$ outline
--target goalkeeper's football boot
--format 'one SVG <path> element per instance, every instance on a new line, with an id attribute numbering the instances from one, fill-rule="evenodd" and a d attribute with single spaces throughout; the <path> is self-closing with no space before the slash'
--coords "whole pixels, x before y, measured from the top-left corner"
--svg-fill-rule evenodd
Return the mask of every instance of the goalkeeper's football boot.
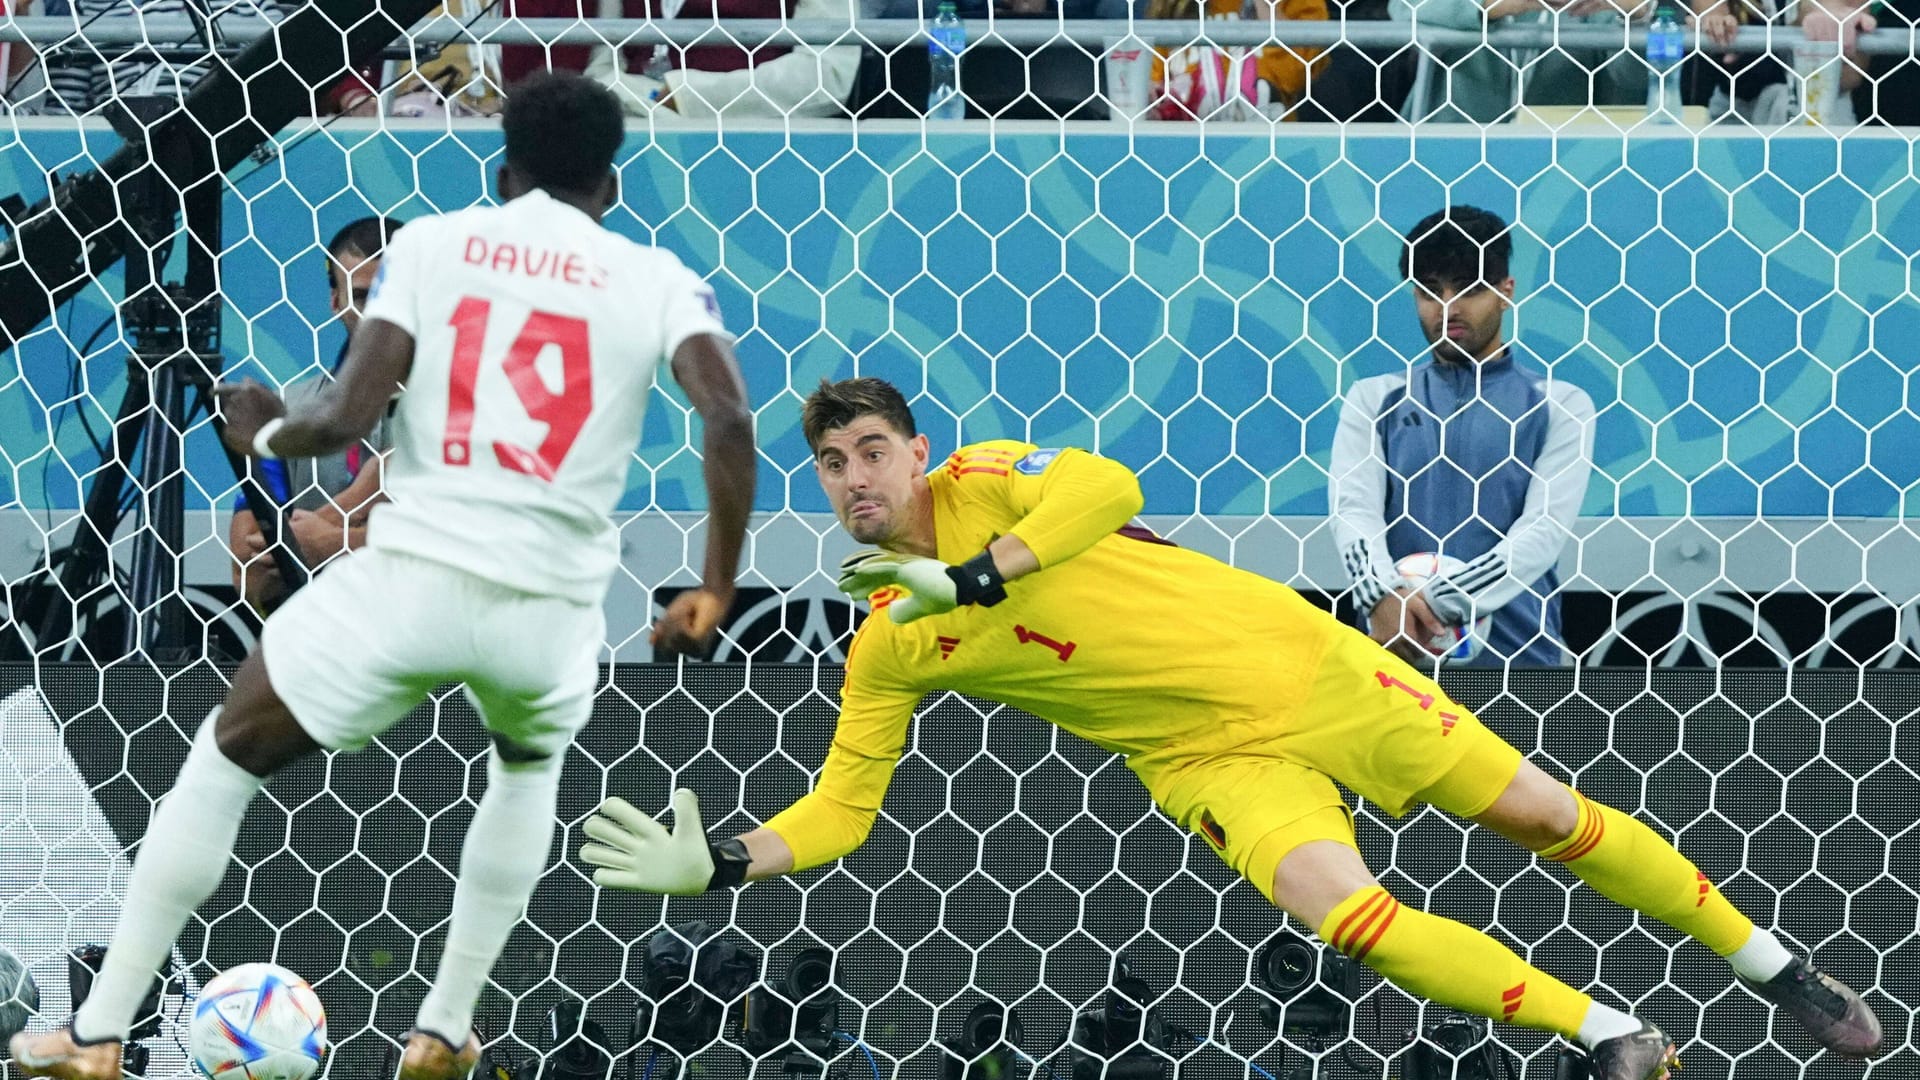
<path id="1" fill-rule="evenodd" d="M 1651 1023 L 1642 1021 L 1639 1031 L 1602 1041 L 1589 1053 L 1587 1067 L 1590 1080 L 1667 1080 L 1680 1063 L 1673 1041 Z"/>
<path id="2" fill-rule="evenodd" d="M 398 1080 L 463 1080 L 473 1072 L 479 1061 L 482 1051 L 477 1034 L 471 1034 L 463 1047 L 456 1049 L 446 1038 L 431 1032 L 416 1030 L 410 1033 L 398 1071 Z"/>
<path id="3" fill-rule="evenodd" d="M 75 1036 L 70 1027 L 62 1027 L 49 1032 L 15 1034 L 10 1041 L 10 1055 L 19 1071 L 29 1076 L 50 1077 L 56 1080 L 121 1080 L 123 1045 L 119 1039 L 84 1041 Z"/>
<path id="4" fill-rule="evenodd" d="M 1779 973 L 1766 981 L 1740 980 L 1745 986 L 1798 1021 L 1816 1042 L 1839 1056 L 1858 1059 L 1874 1056 L 1883 1047 L 1881 1022 L 1857 992 L 1813 967 L 1809 961 L 1796 957 Z"/>

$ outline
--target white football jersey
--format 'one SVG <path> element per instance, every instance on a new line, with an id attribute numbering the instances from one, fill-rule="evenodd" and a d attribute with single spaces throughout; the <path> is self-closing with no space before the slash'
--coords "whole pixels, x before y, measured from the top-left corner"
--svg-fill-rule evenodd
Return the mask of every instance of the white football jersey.
<path id="1" fill-rule="evenodd" d="M 510 587 L 598 604 L 621 557 L 616 529 L 609 517 L 624 490 L 657 367 L 694 334 L 726 335 L 712 290 L 672 253 L 630 241 L 542 191 L 499 205 L 414 220 L 390 240 L 364 314 L 407 330 L 416 343 L 411 371 L 396 409 L 384 488 L 392 501 L 375 509 L 369 522 L 368 545 L 436 560 Z"/>

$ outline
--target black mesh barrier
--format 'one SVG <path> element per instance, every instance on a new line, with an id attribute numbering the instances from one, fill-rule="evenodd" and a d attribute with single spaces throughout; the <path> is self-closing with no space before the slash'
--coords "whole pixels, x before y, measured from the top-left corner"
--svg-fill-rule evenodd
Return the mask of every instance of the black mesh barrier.
<path id="1" fill-rule="evenodd" d="M 577 862 L 578 824 L 606 793 L 657 809 L 677 784 L 699 791 L 713 830 L 726 835 L 769 817 L 805 791 L 831 737 L 839 669 L 805 664 L 613 668 L 563 776 L 563 839 L 482 1005 L 480 1023 L 516 1067 L 547 1048 L 541 1021 L 553 1006 L 575 996 L 605 1032 L 621 1080 L 672 1076 L 673 1062 L 629 1046 L 649 935 L 663 923 L 703 919 L 762 952 L 772 981 L 807 947 L 831 949 L 840 1006 L 830 1068 L 834 1076 L 931 1079 L 966 1010 L 988 998 L 1013 1006 L 1023 1029 L 1016 1072 L 1069 1080 L 1060 1046 L 1075 1011 L 1103 999 L 1118 951 L 1150 989 L 1182 1076 L 1299 1078 L 1308 1055 L 1323 1054 L 1320 1077 L 1403 1076 L 1405 1036 L 1422 1017 L 1416 1002 L 1365 972 L 1335 1035 L 1273 1034 L 1252 964 L 1260 946 L 1294 928 L 1210 852 L 1159 814 L 1120 761 L 1016 711 L 952 696 L 929 699 L 869 843 L 838 865 L 725 895 L 667 901 L 595 890 Z M 1898 1049 L 1872 1076 L 1916 1075 L 1909 1003 L 1920 1001 L 1920 827 L 1919 679 L 1906 672 L 1594 670 L 1447 673 L 1449 691 L 1546 768 L 1676 838 L 1739 906 L 1872 996 Z M 485 739 L 463 696 L 446 691 L 360 754 L 306 761 L 272 783 L 242 831 L 236 864 L 181 946 L 205 973 L 247 960 L 272 959 L 309 977 L 326 1003 L 336 1047 L 331 1077 L 373 1080 L 419 1004 L 444 931 L 461 838 L 484 782 Z M 1628 913 L 1495 837 L 1428 810 L 1394 823 L 1359 807 L 1361 849 L 1400 900 L 1486 928 L 1565 980 L 1652 1017 L 1682 1040 L 1689 1079 L 1861 1076 L 1861 1066 L 1812 1060 L 1812 1046 L 1739 988 L 1709 951 Z M 79 665 L 2 668 L 13 691 L 36 685 L 63 726 L 63 740 L 122 844 L 134 843 L 185 755 L 189 734 L 224 693 L 224 671 L 202 665 L 178 671 Z M 1526 1077 L 1552 1077 L 1554 1045 L 1535 1033 L 1499 1028 Z M 687 1075 L 734 1078 L 751 1070 L 740 1050 L 723 1044 L 692 1057 Z"/>

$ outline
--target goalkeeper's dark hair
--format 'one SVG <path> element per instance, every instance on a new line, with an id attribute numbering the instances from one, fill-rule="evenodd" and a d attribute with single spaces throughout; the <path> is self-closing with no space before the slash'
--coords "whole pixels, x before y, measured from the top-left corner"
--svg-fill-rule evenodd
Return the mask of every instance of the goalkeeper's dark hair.
<path id="1" fill-rule="evenodd" d="M 382 216 L 369 216 L 354 220 L 337 231 L 325 247 L 328 286 L 333 284 L 333 273 L 336 268 L 345 271 L 350 256 L 360 256 L 353 261 L 383 255 L 386 246 L 403 223 L 395 219 Z"/>
<path id="2" fill-rule="evenodd" d="M 917 433 L 914 418 L 904 396 L 889 382 L 875 377 L 858 377 L 835 382 L 824 379 L 803 405 L 803 433 L 811 450 L 817 453 L 820 440 L 830 431 L 845 427 L 861 417 L 876 416 L 888 423 L 905 438 L 913 438 Z"/>
<path id="3" fill-rule="evenodd" d="M 508 93 L 502 117 L 506 163 L 530 186 L 581 196 L 594 194 L 611 170 L 615 154 L 624 136 L 624 118 L 619 102 L 609 89 L 570 72 L 538 72 L 519 83 Z"/>
<path id="4" fill-rule="evenodd" d="M 1406 280 L 1450 282 L 1462 286 L 1483 282 L 1494 286 L 1508 278 L 1512 251 L 1511 229 L 1506 221 L 1494 213 L 1469 205 L 1455 205 L 1425 217 L 1407 233 L 1399 264 L 1400 275 Z"/>

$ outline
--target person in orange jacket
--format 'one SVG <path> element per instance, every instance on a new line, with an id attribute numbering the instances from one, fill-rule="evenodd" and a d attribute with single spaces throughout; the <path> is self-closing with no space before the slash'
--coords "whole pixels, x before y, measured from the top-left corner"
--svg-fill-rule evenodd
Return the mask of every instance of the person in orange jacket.
<path id="1" fill-rule="evenodd" d="M 1244 67 L 1230 63 L 1231 49 L 1208 47 L 1157 47 L 1153 67 L 1154 113 L 1162 119 L 1189 119 L 1246 115 L 1219 108 L 1227 101 L 1243 102 L 1257 109 L 1262 103 L 1276 106 L 1284 119 L 1297 119 L 1297 108 L 1308 96 L 1311 77 L 1326 66 L 1319 48 L 1267 46 Z M 1288 20 L 1328 20 L 1327 0 L 1245 0 L 1203 0 L 1207 19 L 1276 18 Z M 1198 20 L 1202 0 L 1150 0 L 1145 18 Z M 1262 83 L 1267 89 L 1264 102 L 1258 94 Z"/>

